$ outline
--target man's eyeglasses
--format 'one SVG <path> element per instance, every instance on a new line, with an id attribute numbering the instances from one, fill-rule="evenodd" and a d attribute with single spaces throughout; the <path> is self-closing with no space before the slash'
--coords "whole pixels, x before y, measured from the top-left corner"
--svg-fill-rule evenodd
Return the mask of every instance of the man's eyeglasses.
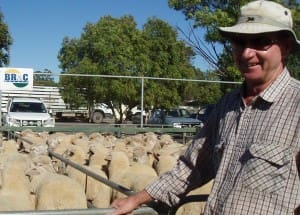
<path id="1" fill-rule="evenodd" d="M 244 49 L 247 47 L 255 49 L 261 51 L 266 51 L 270 48 L 271 48 L 273 44 L 274 44 L 279 41 L 278 40 L 267 37 L 246 38 L 240 38 L 236 37 L 231 39 L 231 43 L 232 43 L 234 48 L 239 50 Z"/>

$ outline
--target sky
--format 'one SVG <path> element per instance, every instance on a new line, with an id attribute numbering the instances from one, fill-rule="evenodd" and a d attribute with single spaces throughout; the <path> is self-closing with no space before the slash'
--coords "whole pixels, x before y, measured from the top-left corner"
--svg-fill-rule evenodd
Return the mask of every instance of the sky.
<path id="1" fill-rule="evenodd" d="M 64 37 L 75 38 L 79 38 L 83 30 L 84 26 L 88 23 L 96 23 L 101 17 L 109 15 L 115 18 L 119 18 L 125 15 L 133 15 L 139 29 L 145 24 L 148 18 L 155 17 L 163 20 L 167 22 L 172 26 L 185 30 L 189 30 L 189 23 L 185 18 L 182 12 L 169 8 L 167 0 L 0 0 L 0 9 L 4 16 L 4 22 L 8 25 L 10 34 L 13 39 L 13 44 L 10 51 L 10 63 L 9 67 L 20 68 L 33 68 L 34 71 L 43 71 L 47 69 L 51 71 L 55 74 L 59 74 L 61 71 L 57 57 Z M 205 63 L 201 59 L 197 58 L 191 62 L 197 67 L 202 69 L 206 68 Z M 183 40 L 183 35 L 179 37 Z"/>

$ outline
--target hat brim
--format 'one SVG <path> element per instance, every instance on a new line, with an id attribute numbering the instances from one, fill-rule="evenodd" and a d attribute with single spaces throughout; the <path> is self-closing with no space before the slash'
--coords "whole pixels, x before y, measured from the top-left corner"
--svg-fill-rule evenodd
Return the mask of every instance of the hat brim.
<path id="1" fill-rule="evenodd" d="M 297 38 L 295 32 L 289 28 L 275 27 L 277 26 L 260 23 L 240 23 L 230 27 L 219 27 L 219 31 L 222 36 L 226 38 L 231 38 L 236 36 L 240 34 L 259 34 L 273 32 L 285 31 L 290 33 L 294 40 L 296 50 L 300 50 L 300 42 Z"/>

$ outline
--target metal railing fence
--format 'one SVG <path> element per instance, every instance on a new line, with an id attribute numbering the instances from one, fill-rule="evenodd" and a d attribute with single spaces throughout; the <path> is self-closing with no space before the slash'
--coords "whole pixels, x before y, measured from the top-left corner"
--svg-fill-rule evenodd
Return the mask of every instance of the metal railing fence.
<path id="1" fill-rule="evenodd" d="M 241 84 L 241 82 L 230 81 L 212 80 L 195 79 L 177 78 L 160 77 L 140 76 L 130 76 L 116 75 L 86 74 L 82 74 L 62 73 L 58 74 L 52 73 L 34 73 L 34 75 L 44 75 L 61 76 L 90 77 L 110 78 L 125 79 L 137 79 L 141 81 L 141 91 L 140 89 L 141 95 L 141 99 L 140 103 L 141 109 L 141 113 L 145 112 L 144 111 L 144 81 L 147 80 L 153 80 L 172 81 L 195 82 L 204 83 L 210 83 L 231 84 Z M 143 121 L 143 117 L 141 117 L 140 125 L 142 128 L 144 123 Z"/>

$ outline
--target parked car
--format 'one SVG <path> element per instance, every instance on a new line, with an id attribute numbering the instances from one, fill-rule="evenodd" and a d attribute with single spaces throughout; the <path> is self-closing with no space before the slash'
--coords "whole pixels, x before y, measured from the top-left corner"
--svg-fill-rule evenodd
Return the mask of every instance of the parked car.
<path id="1" fill-rule="evenodd" d="M 169 110 L 156 109 L 152 110 L 152 112 L 148 122 L 148 124 L 157 125 L 164 125 L 177 128 L 190 127 L 200 127 L 204 124 L 199 120 L 191 117 L 191 115 L 187 109 L 181 108 L 177 108 Z"/>
<path id="2" fill-rule="evenodd" d="M 131 115 L 131 120 L 133 124 L 140 124 L 141 122 L 141 113 L 142 112 L 139 111 L 135 112 L 135 113 Z M 143 114 L 143 123 L 145 123 L 146 118 L 146 114 Z"/>
<path id="3" fill-rule="evenodd" d="M 210 104 L 206 105 L 198 111 L 198 112 L 191 115 L 192 118 L 198 119 L 204 123 L 206 122 L 210 114 L 215 107 L 215 104 Z"/>
<path id="4" fill-rule="evenodd" d="M 3 125 L 7 126 L 20 127 L 26 126 L 27 127 L 55 127 L 55 120 L 49 113 L 44 103 L 40 100 L 36 98 L 27 98 L 10 98 L 7 104 L 7 108 L 2 114 L 3 119 L 2 120 Z"/>

